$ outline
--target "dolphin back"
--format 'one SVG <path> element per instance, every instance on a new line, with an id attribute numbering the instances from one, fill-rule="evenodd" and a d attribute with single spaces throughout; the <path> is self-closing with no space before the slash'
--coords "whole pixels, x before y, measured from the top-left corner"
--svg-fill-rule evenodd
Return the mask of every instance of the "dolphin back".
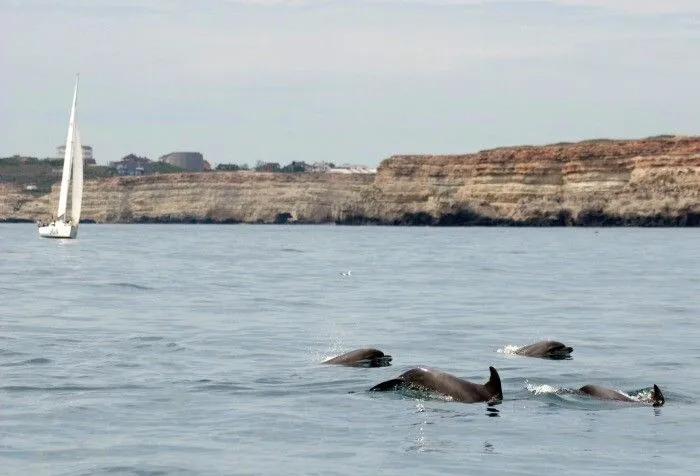
<path id="1" fill-rule="evenodd" d="M 635 402 L 635 400 L 620 391 L 616 389 L 594 385 L 585 385 L 579 389 L 579 392 L 586 395 L 605 400 L 609 400 L 629 402 Z"/>
<path id="2" fill-rule="evenodd" d="M 664 405 L 665 399 L 659 387 L 655 383 L 652 389 L 650 398 L 640 399 L 635 399 L 616 389 L 604 387 L 596 385 L 586 385 L 580 388 L 579 392 L 586 395 L 605 400 L 610 400 L 635 403 L 651 403 L 655 407 L 659 407 Z"/>
<path id="3" fill-rule="evenodd" d="M 372 387 L 369 391 L 389 391 L 404 388 L 433 392 L 450 397 L 454 400 L 465 403 L 488 402 L 502 400 L 502 392 L 500 378 L 496 369 L 490 367 L 491 375 L 488 381 L 483 385 L 473 383 L 441 371 L 423 368 L 413 368 L 402 374 L 397 378 L 383 382 Z"/>
<path id="4" fill-rule="evenodd" d="M 378 384 L 369 389 L 369 391 L 393 391 L 398 389 L 405 385 L 405 381 L 400 378 L 397 378 L 385 381 Z"/>
<path id="5" fill-rule="evenodd" d="M 372 348 L 361 348 L 346 353 L 327 360 L 322 363 L 326 364 L 363 367 L 378 367 L 389 366 L 392 360 L 392 356 L 385 354 L 380 350 Z"/>
<path id="6" fill-rule="evenodd" d="M 573 352 L 573 348 L 557 341 L 540 341 L 520 348 L 515 351 L 516 354 L 526 356 L 553 359 L 565 359 L 570 358 L 570 354 Z"/>

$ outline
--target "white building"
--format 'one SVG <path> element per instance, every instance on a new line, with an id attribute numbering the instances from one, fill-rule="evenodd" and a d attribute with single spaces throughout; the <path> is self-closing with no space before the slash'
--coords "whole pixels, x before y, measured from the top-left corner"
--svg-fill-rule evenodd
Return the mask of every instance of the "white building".
<path id="1" fill-rule="evenodd" d="M 93 157 L 93 148 L 88 145 L 82 145 L 83 155 L 83 159 L 86 164 L 94 164 L 96 163 Z M 57 157 L 62 159 L 65 155 L 65 145 L 61 145 L 57 147 Z"/>

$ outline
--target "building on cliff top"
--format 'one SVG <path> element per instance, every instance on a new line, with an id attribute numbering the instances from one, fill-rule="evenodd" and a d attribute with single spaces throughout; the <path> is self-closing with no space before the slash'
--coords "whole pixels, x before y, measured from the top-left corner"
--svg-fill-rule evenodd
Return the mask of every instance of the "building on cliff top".
<path id="1" fill-rule="evenodd" d="M 153 172 L 153 162 L 149 159 L 145 157 L 141 157 L 131 154 L 124 157 L 119 161 L 110 162 L 109 166 L 116 169 L 117 173 L 121 175 L 141 175 Z"/>
<path id="2" fill-rule="evenodd" d="M 206 165 L 202 154 L 198 152 L 172 152 L 159 158 L 159 161 L 164 162 L 168 164 L 188 171 L 197 172 L 201 172 L 207 169 L 208 163 Z"/>
<path id="3" fill-rule="evenodd" d="M 96 165 L 96 161 L 93 156 L 93 147 L 86 145 L 82 145 L 82 150 L 84 162 L 87 165 Z M 57 158 L 63 159 L 65 156 L 65 145 L 59 145 L 56 150 L 57 152 Z"/>

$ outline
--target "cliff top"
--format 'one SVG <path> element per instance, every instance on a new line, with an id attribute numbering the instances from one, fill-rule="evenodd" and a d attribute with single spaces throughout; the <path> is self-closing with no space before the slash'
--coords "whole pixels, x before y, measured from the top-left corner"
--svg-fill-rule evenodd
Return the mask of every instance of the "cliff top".
<path id="1" fill-rule="evenodd" d="M 474 163 L 487 162 L 491 163 L 508 162 L 528 162 L 545 160 L 550 161 L 565 162 L 573 160 L 612 158 L 619 159 L 647 156 L 671 155 L 675 156 L 684 155 L 700 154 L 700 136 L 661 135 L 640 139 L 596 139 L 577 142 L 563 142 L 546 145 L 532 145 L 501 147 L 468 154 L 434 155 L 395 155 L 383 161 L 379 168 L 389 167 L 391 163 L 405 165 L 408 161 L 416 164 L 431 162 L 445 165 L 451 163 Z"/>

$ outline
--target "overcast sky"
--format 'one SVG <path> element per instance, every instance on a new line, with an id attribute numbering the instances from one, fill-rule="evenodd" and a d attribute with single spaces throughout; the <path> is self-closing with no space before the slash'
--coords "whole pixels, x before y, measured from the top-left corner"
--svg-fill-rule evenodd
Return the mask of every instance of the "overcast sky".
<path id="1" fill-rule="evenodd" d="M 307 161 L 375 165 L 392 154 L 423 153 L 465 153 L 503 145 L 538 144 L 594 138 L 633 138 L 661 134 L 700 134 L 700 0 L 480 0 L 0 0 L 0 157 L 16 154 L 47 157 L 64 141 L 75 73 L 80 71 L 79 124 L 84 144 L 92 145 L 98 163 L 105 164 L 131 153 L 155 158 L 172 151 L 200 151 L 211 164 Z"/>

